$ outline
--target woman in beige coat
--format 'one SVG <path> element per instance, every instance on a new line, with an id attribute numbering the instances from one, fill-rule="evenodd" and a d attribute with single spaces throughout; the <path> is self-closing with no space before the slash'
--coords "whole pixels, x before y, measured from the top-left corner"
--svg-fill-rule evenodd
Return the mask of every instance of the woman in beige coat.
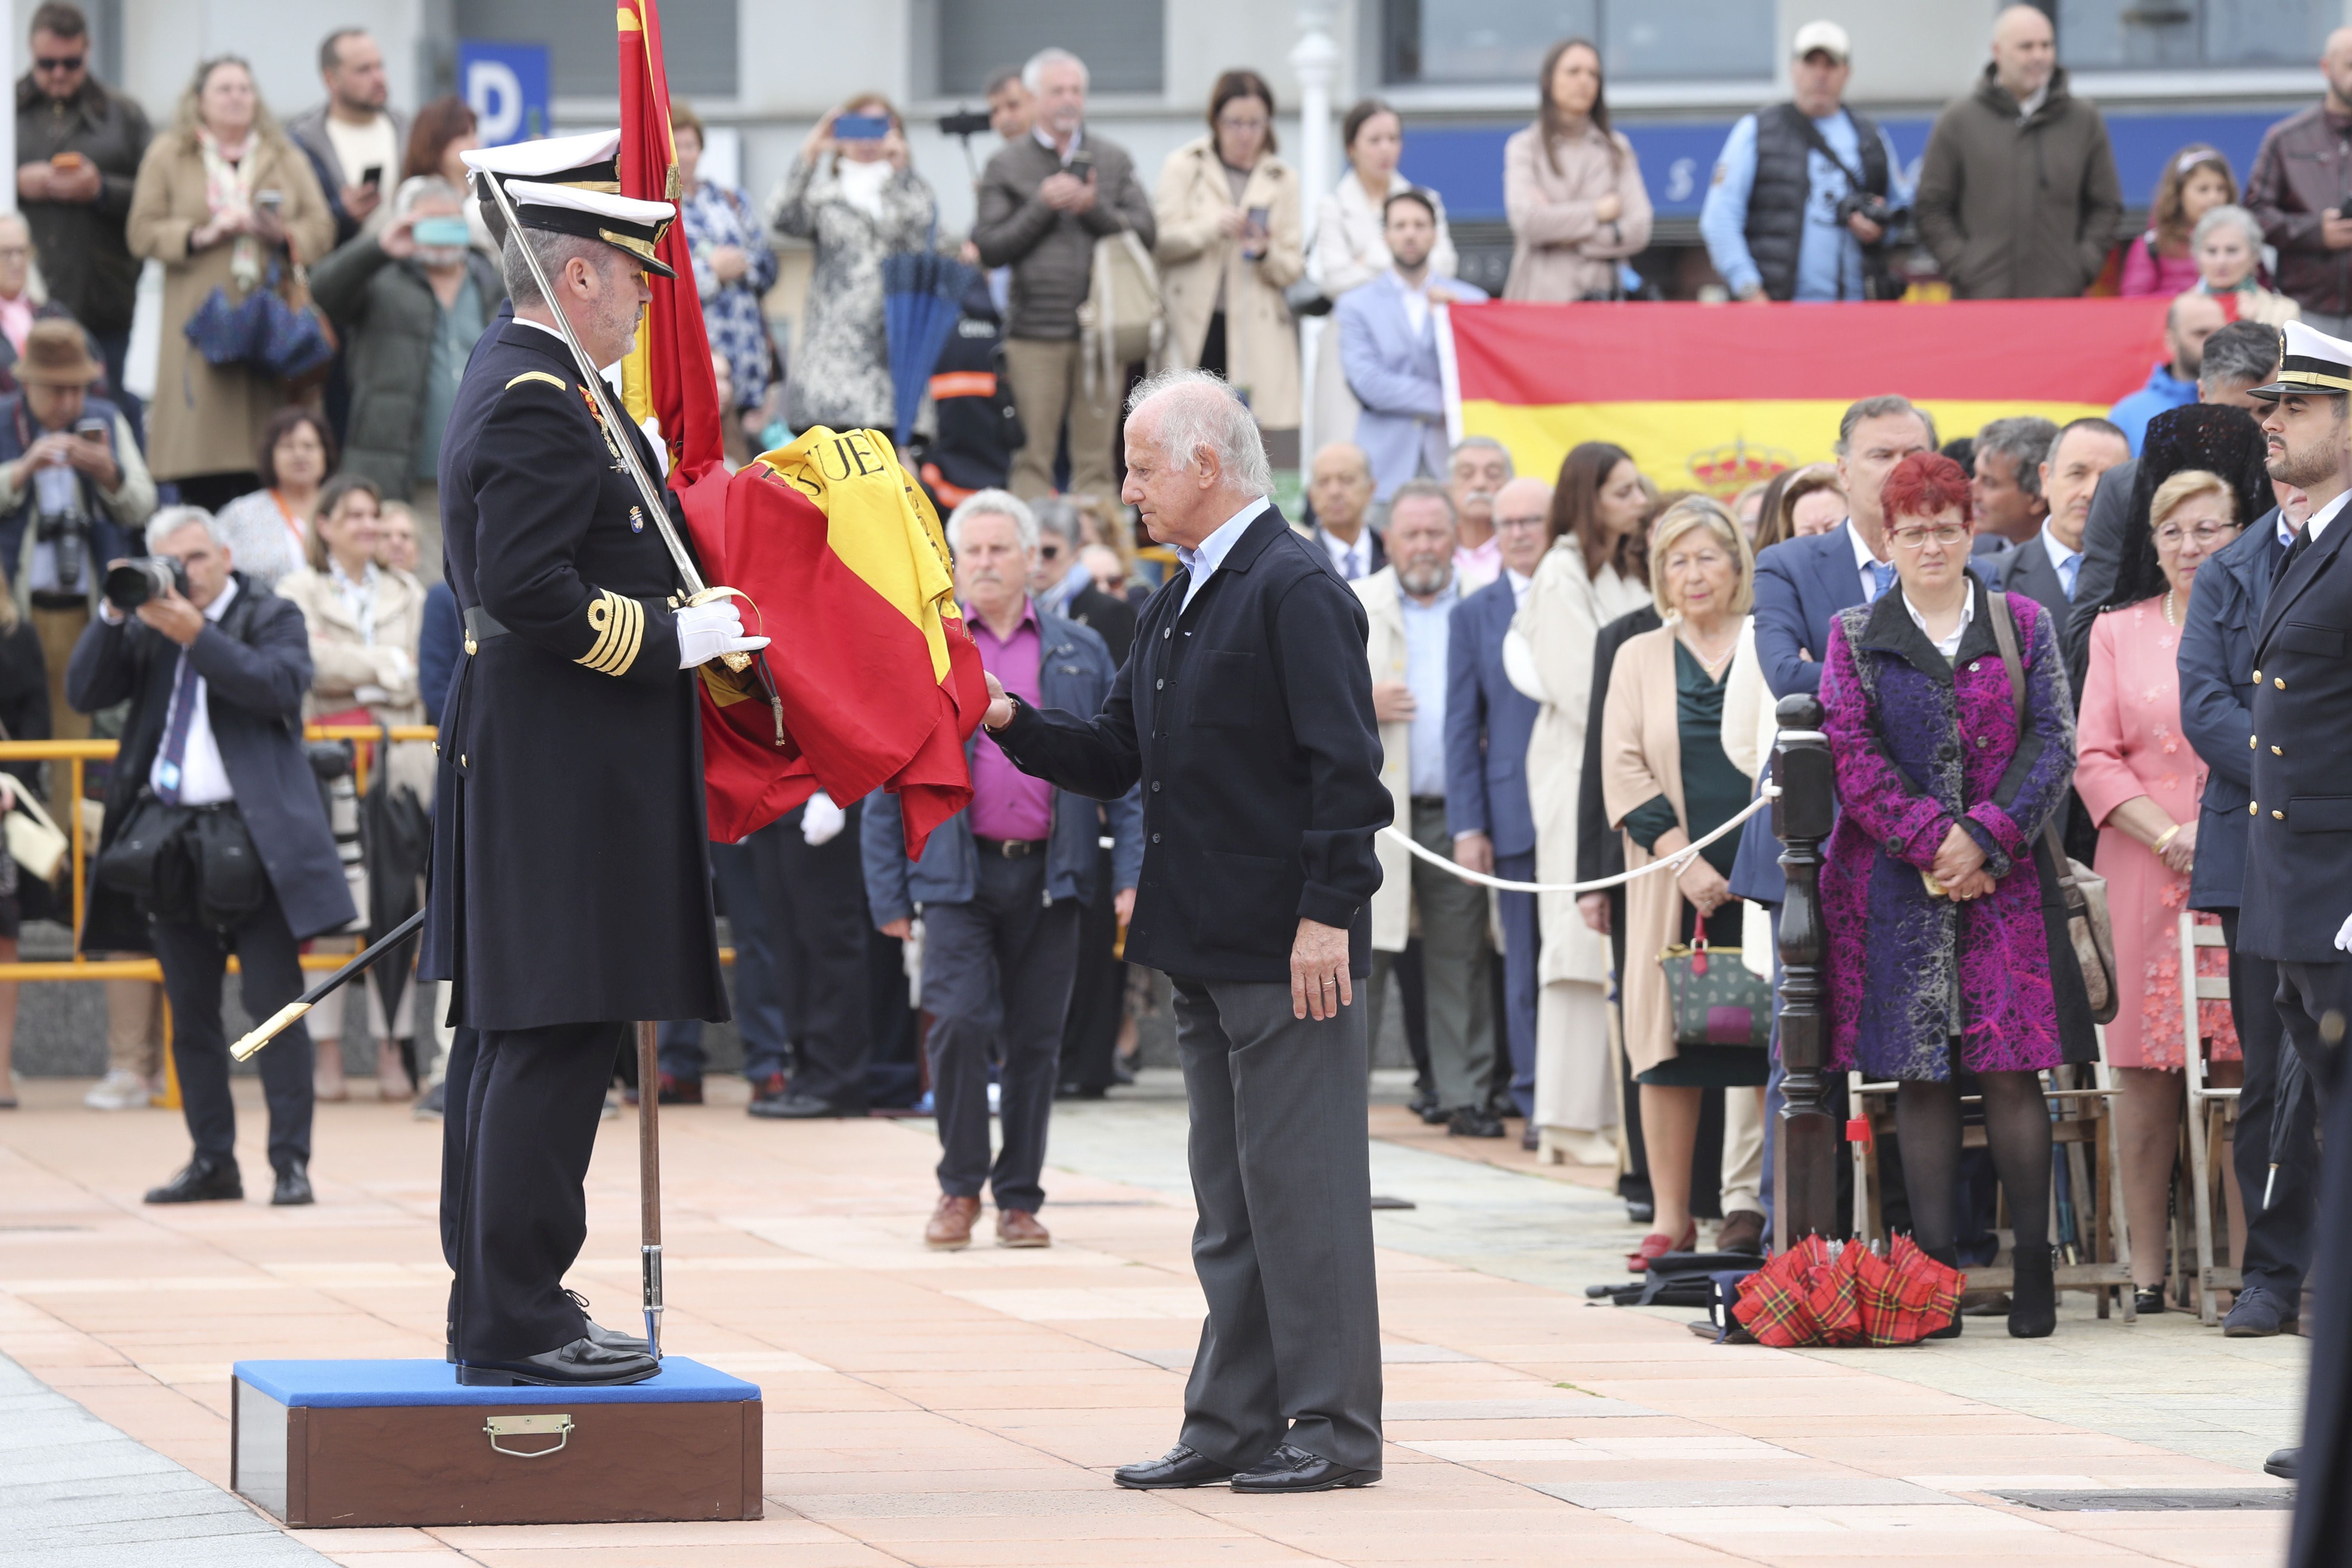
<path id="1" fill-rule="evenodd" d="M 1587 729 L 1591 709 L 1592 658 L 1599 629 L 1649 601 L 1643 535 L 1651 500 L 1630 455 L 1608 443 L 1585 443 L 1570 451 L 1561 465 L 1549 518 L 1551 541 L 1504 645 L 1506 670 L 1517 689 L 1541 704 L 1529 739 L 1526 764 L 1530 805 L 1537 830 L 1537 881 L 1553 885 L 1574 881 L 1578 864 L 1577 819 Z M 1589 924 L 1569 894 L 1543 894 L 1538 905 L 1543 941 L 1538 961 L 1538 1053 L 1535 1118 L 1545 1157 L 1609 1165 L 1616 1164 L 1618 1111 L 1608 1037 L 1609 948 L 1605 932 Z"/>
<path id="2" fill-rule="evenodd" d="M 1509 137 L 1505 148 L 1505 198 L 1516 250 L 1503 298 L 1513 300 L 1556 302 L 1617 297 L 1620 262 L 1648 247 L 1654 215 L 1633 150 L 1625 137 L 1610 127 L 1599 53 L 1590 42 L 1571 38 L 1551 47 L 1538 76 L 1541 108 L 1537 122 Z"/>
<path id="3" fill-rule="evenodd" d="M 275 592 L 300 607 L 308 624 L 314 675 L 304 702 L 304 718 L 408 726 L 427 721 L 418 682 L 417 653 L 424 616 L 425 590 L 413 575 L 376 563 L 381 496 L 373 480 L 343 474 L 324 486 L 308 546 L 309 564 L 278 580 Z M 340 1040 L 346 1022 L 357 1027 L 363 1018 L 349 999 L 366 996 L 365 1020 L 378 1043 L 377 1069 L 381 1099 L 405 1100 L 413 1090 L 395 1041 L 414 1037 L 409 1017 L 415 987 L 404 991 L 398 1016 L 387 1022 L 373 985 L 349 986 L 313 1014 L 310 1026 L 317 1047 L 316 1087 L 320 1099 L 348 1099 Z M 435 768 L 429 742 L 394 743 L 376 762 L 391 770 L 391 783 L 411 788 L 421 805 L 429 805 Z M 340 937 L 319 946 L 355 947 L 355 939 Z"/>
<path id="4" fill-rule="evenodd" d="M 1154 200 L 1166 329 L 1160 368 L 1207 368 L 1222 374 L 1244 395 L 1268 441 L 1275 467 L 1296 466 L 1301 400 L 1297 331 L 1283 292 L 1304 273 L 1301 199 L 1297 174 L 1276 156 L 1272 89 L 1255 72 L 1235 69 L 1220 76 L 1213 90 L 1208 117 L 1212 132 L 1178 149 L 1164 164 Z"/>
<path id="5" fill-rule="evenodd" d="M 290 247 L 298 261 L 315 262 L 333 246 L 334 220 L 307 158 L 281 132 L 261 100 L 245 61 L 222 55 L 201 63 L 179 104 L 175 124 L 152 142 L 139 170 L 126 223 L 131 252 L 164 264 L 164 302 L 155 393 L 149 405 L 147 464 L 156 479 L 176 481 L 183 500 L 215 510 L 256 486 L 249 461 L 273 413 L 288 400 L 285 384 L 240 365 L 214 366 L 185 338 L 184 326 L 216 288 L 238 302 L 264 282 L 271 261 Z"/>
<path id="6" fill-rule="evenodd" d="M 1609 820 L 1623 831 L 1629 871 L 1683 850 L 1738 815 L 1752 799 L 1754 780 L 1732 756 L 1754 732 L 1755 716 L 1726 710 L 1735 665 L 1756 658 L 1750 629 L 1754 559 L 1743 530 L 1717 502 L 1697 497 L 1674 506 L 1658 521 L 1651 548 L 1656 606 L 1666 625 L 1627 640 L 1614 663 L 1601 721 L 1602 794 Z M 1661 953 L 1670 945 L 1692 941 L 1703 923 L 1708 944 L 1729 952 L 1742 945 L 1742 905 L 1727 885 L 1739 838 L 1736 831 L 1714 841 L 1679 870 L 1638 877 L 1628 885 L 1623 1044 L 1637 1084 L 1656 1227 L 1627 1262 L 1637 1272 L 1666 1251 L 1694 1248 L 1697 1233 L 1691 1211 L 1693 1154 L 1705 1088 L 1748 1095 L 1759 1116 L 1768 1066 L 1766 1050 L 1747 1043 L 1679 1045 Z M 1727 746 L 1727 728 L 1745 730 Z"/>

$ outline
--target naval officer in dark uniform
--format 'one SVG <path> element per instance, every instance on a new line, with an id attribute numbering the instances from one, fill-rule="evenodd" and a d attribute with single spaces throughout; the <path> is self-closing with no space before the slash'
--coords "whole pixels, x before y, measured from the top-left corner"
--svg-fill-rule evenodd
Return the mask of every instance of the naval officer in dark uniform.
<path id="1" fill-rule="evenodd" d="M 2277 1003 L 2287 1039 L 2317 1086 L 2326 1119 L 2320 1205 L 2312 1239 L 2320 1331 L 2314 1333 L 2303 1449 L 2288 1461 L 2300 1485 L 2291 1560 L 2298 1568 L 2343 1563 L 2352 1552 L 2352 1355 L 2345 1333 L 2352 1272 L 2352 1097 L 2341 1091 L 2346 1023 L 2352 1011 L 2352 565 L 2346 508 L 2352 500 L 2352 344 L 2290 321 L 2278 380 L 2252 393 L 2270 405 L 2262 418 L 2272 479 L 2303 489 L 2314 502 L 2310 518 L 2283 560 L 2252 637 L 2250 835 L 2238 936 L 2241 949 L 2278 963 Z M 2242 1129 L 2239 1136 L 2269 1137 L 2267 1127 Z"/>
<path id="2" fill-rule="evenodd" d="M 583 1184 L 613 1062 L 634 1019 L 727 1016 L 708 879 L 695 667 L 729 651 L 758 649 L 728 601 L 677 610 L 679 574 L 620 458 L 625 440 L 654 473 L 660 459 L 625 416 L 607 421 L 554 324 L 557 310 L 600 369 L 626 355 L 638 328 L 659 236 L 675 209 L 563 184 L 508 179 L 521 229 L 506 237 L 503 266 L 516 315 L 472 361 L 453 412 L 441 465 L 446 574 L 465 618 L 467 652 L 444 713 L 425 974 L 451 981 L 451 1018 L 478 1037 L 463 1102 L 446 1119 L 457 1145 L 452 1345 L 463 1382 L 586 1384 L 635 1382 L 657 1369 L 645 1342 L 597 1329 L 562 1284 L 585 1237 Z M 529 243 L 556 297 L 546 299 L 519 249 Z"/>

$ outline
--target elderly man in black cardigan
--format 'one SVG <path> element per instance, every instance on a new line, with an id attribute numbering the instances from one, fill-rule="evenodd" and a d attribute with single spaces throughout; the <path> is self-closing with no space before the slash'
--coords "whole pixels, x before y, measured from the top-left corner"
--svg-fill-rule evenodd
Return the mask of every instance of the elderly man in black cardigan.
<path id="1" fill-rule="evenodd" d="M 1391 819 L 1366 661 L 1367 616 L 1319 546 L 1294 532 L 1272 503 L 1265 447 L 1247 410 L 1214 375 L 1174 371 L 1138 387 L 1126 426 L 1126 500 L 1183 564 L 1145 606 L 1132 651 L 1098 716 L 1038 710 L 992 688 L 989 730 L 1023 770 L 1095 799 L 1115 800 L 1140 781 L 1146 848 L 1126 956 L 1171 974 L 1192 1120 L 1191 1166 L 1200 1209 L 1192 1256 L 1210 1310 L 1189 1384 L 1181 1442 L 1162 1458 L 1120 1468 L 1119 1485 L 1150 1489 L 1230 1482 L 1236 1491 L 1302 1492 L 1367 1485 L 1381 1474 L 1381 1365 L 1369 1197 L 1365 1006 L 1354 991 L 1370 973 L 1369 903 L 1381 880 L 1372 836 Z"/>

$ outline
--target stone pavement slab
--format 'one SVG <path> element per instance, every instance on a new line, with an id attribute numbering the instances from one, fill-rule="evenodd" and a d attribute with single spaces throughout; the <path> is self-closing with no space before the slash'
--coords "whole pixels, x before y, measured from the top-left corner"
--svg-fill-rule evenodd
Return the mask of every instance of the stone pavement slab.
<path id="1" fill-rule="evenodd" d="M 0 1489 L 114 1499 L 112 1513 L 28 1513 L 16 1540 L 0 1527 L 0 1563 L 331 1561 L 350 1568 L 433 1568 L 458 1563 L 534 1568 L 848 1568 L 1239 1563 L 1691 1565 L 2270 1563 L 2282 1548 L 2284 1513 L 2053 1513 L 2002 1501 L 1997 1490 L 2263 1488 L 2259 1454 L 2293 1436 L 2301 1342 L 2231 1342 L 2175 1317 L 2126 1329 L 2070 1308 L 2055 1340 L 2028 1343 L 1979 1332 L 1923 1351 L 1801 1354 L 1702 1342 L 1678 1312 L 1593 1306 L 1581 1287 L 1617 1276 L 1634 1233 L 1614 1199 L 1563 1168 L 1537 1169 L 1380 1121 L 1374 1186 L 1416 1205 L 1377 1215 L 1390 1447 L 1380 1487 L 1300 1500 L 1116 1490 L 1107 1471 L 1172 1441 L 1199 1318 L 1181 1104 L 1165 1090 L 1057 1108 L 1048 1179 L 1052 1249 L 933 1254 L 920 1244 L 937 1151 L 927 1121 L 767 1124 L 741 1114 L 741 1086 L 713 1080 L 713 1103 L 664 1115 L 669 1348 L 760 1383 L 766 1401 L 766 1519 L 740 1523 L 281 1531 L 227 1495 L 226 1368 L 241 1355 L 435 1355 L 446 1289 L 436 1221 L 438 1127 L 365 1101 L 319 1108 L 316 1209 L 276 1212 L 261 1203 L 149 1210 L 137 1195 L 184 1156 L 176 1118 L 83 1111 L 77 1082 L 35 1079 L 0 1134 L 0 1345 L 31 1377 L 0 1388 Z M 636 1289 L 634 1126 L 605 1123 L 589 1181 L 590 1242 L 571 1279 L 611 1322 L 625 1321 Z M 246 1161 L 261 1168 L 258 1099 L 238 1080 Z M 72 1418 L 43 1442 L 28 1417 Z"/>

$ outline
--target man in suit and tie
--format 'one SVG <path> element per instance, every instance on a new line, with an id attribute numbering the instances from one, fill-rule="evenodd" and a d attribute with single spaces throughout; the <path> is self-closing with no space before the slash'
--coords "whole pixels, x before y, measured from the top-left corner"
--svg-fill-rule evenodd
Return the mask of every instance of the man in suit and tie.
<path id="1" fill-rule="evenodd" d="M 2040 530 L 1997 558 L 1998 584 L 2032 599 L 2053 617 L 2053 625 L 2067 626 L 2077 594 L 2084 535 L 2092 498 L 2101 474 L 2131 457 L 2123 432 L 2106 419 L 2085 416 L 2060 428 L 2038 468 L 2039 481 L 2048 502 L 2048 514 Z"/>
<path id="2" fill-rule="evenodd" d="M 2352 1347 L 2343 1331 L 2352 1292 L 2352 1096 L 2340 1091 L 2347 1018 L 2352 1016 L 2352 658 L 2347 658 L 2347 627 L 2352 626 L 2352 562 L 2345 557 L 2352 474 L 2352 345 L 2296 322 L 2286 324 L 2279 379 L 2255 391 L 2270 406 L 2263 418 L 2271 477 L 2308 495 L 2312 514 L 2283 559 L 2252 636 L 2249 836 L 2238 932 L 2241 949 L 2278 964 L 2277 1006 L 2285 1037 L 2312 1076 L 2326 1121 L 2316 1240 L 2318 1317 L 2329 1329 L 2314 1336 L 2303 1446 L 2293 1462 L 2302 1485 L 2289 1559 L 2298 1568 L 2340 1563 L 2352 1547 L 2352 1493 L 2341 1484 L 2352 1445 Z"/>
<path id="3" fill-rule="evenodd" d="M 1358 991 L 1370 973 L 1370 901 L 1382 879 L 1373 838 L 1393 818 L 1374 712 L 1363 604 L 1268 500 L 1272 479 L 1262 438 L 1247 409 L 1213 374 L 1175 370 L 1146 381 L 1129 399 L 1123 497 L 1181 563 L 1143 610 L 1135 647 L 1097 716 L 1044 710 L 1007 698 L 992 676 L 986 726 L 1022 771 L 1103 801 L 1142 784 L 1144 856 L 1126 955 L 1171 974 L 1191 1120 L 1189 1157 L 1199 1215 L 1192 1254 L 1209 1311 L 1188 1385 L 1181 1440 L 1165 1457 L 1118 1469 L 1118 1485 L 1150 1489 L 1229 1482 L 1239 1492 L 1305 1492 L 1368 1485 L 1381 1476 L 1381 1374 L 1368 1156 L 1366 1002 Z"/>
<path id="4" fill-rule="evenodd" d="M 1538 705 L 1511 684 L 1504 670 L 1503 644 L 1547 548 L 1546 529 L 1553 489 L 1538 479 L 1511 479 L 1494 498 L 1494 528 L 1501 551 L 1502 575 L 1464 600 L 1452 612 L 1445 728 L 1447 817 L 1456 863 L 1508 880 L 1534 881 L 1536 835 L 1526 775 L 1526 753 Z M 1532 1148 L 1539 937 L 1536 895 L 1499 891 L 1496 896 L 1504 938 L 1505 1035 L 1511 1069 L 1511 1099 L 1527 1125 L 1521 1142 Z"/>
<path id="5" fill-rule="evenodd" d="M 2297 1322 L 2303 1281 L 2310 1261 L 2310 1221 L 2316 1153 L 2308 1107 L 2284 1151 L 2273 1151 L 2271 1133 L 2277 1097 L 2282 1027 L 2276 1002 L 2277 969 L 2272 960 L 2243 950 L 2239 939 L 2248 843 L 2252 759 L 2252 680 L 2253 633 L 2264 612 L 2274 576 L 2306 515 L 2300 500 L 2294 507 L 2269 511 L 2199 568 L 2183 619 L 2178 657 L 2182 731 L 2210 771 L 2197 824 L 2189 907 L 2220 913 L 2230 958 L 2230 1003 L 2245 1065 L 2233 1156 L 2241 1189 L 2248 1197 L 2241 1289 L 2223 1327 L 2231 1337 L 2269 1337 Z M 2275 1178 L 2269 1163 L 2283 1153 Z"/>
<path id="6" fill-rule="evenodd" d="M 1391 269 L 1341 296 L 1334 313 L 1340 335 L 1342 368 L 1361 409 L 1354 440 L 1370 458 L 1377 501 L 1384 505 L 1399 485 L 1416 477 L 1444 477 L 1447 470 L 1446 423 L 1442 375 L 1433 321 L 1433 306 L 1438 302 L 1484 300 L 1485 292 L 1455 279 L 1433 279 L 1429 264 L 1437 238 L 1435 199 L 1425 192 L 1412 188 L 1391 195 L 1383 207 L 1384 237 L 1392 259 Z"/>
<path id="7" fill-rule="evenodd" d="M 1349 441 L 1328 442 L 1316 452 L 1309 473 L 1308 497 L 1313 521 L 1312 536 L 1329 554 L 1335 570 L 1345 581 L 1355 582 L 1370 576 L 1389 564 L 1383 540 L 1370 525 L 1369 515 L 1375 488 L 1370 462 L 1362 448 Z"/>

